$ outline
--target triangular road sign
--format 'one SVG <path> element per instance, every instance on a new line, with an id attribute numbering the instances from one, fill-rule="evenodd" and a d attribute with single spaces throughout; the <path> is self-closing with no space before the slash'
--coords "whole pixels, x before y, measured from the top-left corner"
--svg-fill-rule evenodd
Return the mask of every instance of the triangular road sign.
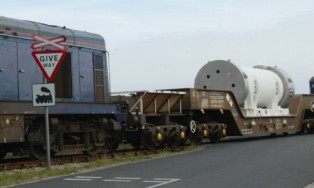
<path id="1" fill-rule="evenodd" d="M 57 50 L 53 51 L 33 51 L 32 54 L 36 62 L 49 82 L 51 82 L 53 79 L 57 71 L 65 57 L 66 53 L 65 51 Z"/>

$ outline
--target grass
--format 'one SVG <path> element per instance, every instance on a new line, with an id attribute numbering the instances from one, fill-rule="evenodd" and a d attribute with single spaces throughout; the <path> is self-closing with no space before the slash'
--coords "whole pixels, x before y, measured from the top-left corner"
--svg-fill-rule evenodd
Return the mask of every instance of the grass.
<path id="1" fill-rule="evenodd" d="M 184 151 L 180 152 L 171 152 L 165 149 L 164 151 L 157 154 L 153 154 L 145 156 L 139 156 L 127 155 L 123 157 L 117 157 L 113 159 L 105 159 L 91 162 L 87 163 L 75 163 L 57 166 L 54 166 L 49 170 L 45 168 L 35 168 L 31 169 L 15 170 L 0 172 L 0 187 L 20 184 L 30 182 L 36 181 L 52 177 L 59 176 L 67 175 L 80 172 L 86 171 L 92 169 L 104 167 L 119 164 L 137 161 L 151 159 L 161 157 L 174 155 L 179 153 L 183 153 L 188 152 L 200 148 L 200 146 L 192 145 L 185 147 Z"/>

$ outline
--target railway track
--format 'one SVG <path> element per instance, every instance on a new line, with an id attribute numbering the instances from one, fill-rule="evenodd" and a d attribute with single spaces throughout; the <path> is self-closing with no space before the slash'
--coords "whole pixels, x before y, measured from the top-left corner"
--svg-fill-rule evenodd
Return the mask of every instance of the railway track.
<path id="1" fill-rule="evenodd" d="M 79 163 L 90 162 L 100 160 L 111 159 L 128 156 L 145 156 L 153 154 L 157 154 L 169 151 L 169 149 L 168 149 L 163 148 L 163 149 L 146 150 L 134 151 L 122 151 L 114 153 L 106 153 L 93 156 L 83 155 L 64 156 L 51 159 L 51 165 L 61 165 L 71 163 Z M 11 163 L 9 159 L 6 163 L 1 163 L 0 166 L 0 171 L 7 171 L 17 169 L 25 169 L 39 167 L 46 167 L 47 165 L 47 161 L 45 160 L 33 160 L 29 161 L 29 159 L 27 159 L 20 162 L 16 162 L 16 160 L 12 162 Z M 185 147 L 180 147 L 176 150 L 179 151 L 183 151 Z"/>
<path id="2" fill-rule="evenodd" d="M 129 156 L 144 156 L 161 153 L 169 151 L 174 151 L 169 148 L 161 148 L 157 149 L 147 150 L 143 149 L 139 150 L 129 149 L 122 149 L 117 151 L 113 153 L 109 153 L 99 154 L 94 156 L 84 155 L 73 155 L 57 156 L 51 160 L 51 165 L 60 165 L 72 163 L 83 163 L 95 161 L 100 160 L 111 159 Z M 12 170 L 17 169 L 26 169 L 38 167 L 47 167 L 47 160 L 33 160 L 30 158 L 24 157 L 22 158 L 7 158 L 4 162 L 0 164 L 0 172 Z M 222 139 L 222 142 L 238 142 L 252 140 L 268 139 L 273 137 L 266 136 L 254 137 L 238 137 L 228 138 Z M 178 147 L 175 151 L 184 151 L 185 147 L 191 144 L 186 144 L 183 146 Z M 200 144 L 208 144 L 208 140 L 207 142 L 203 142 Z M 293 134 L 294 136 L 297 134 Z"/>

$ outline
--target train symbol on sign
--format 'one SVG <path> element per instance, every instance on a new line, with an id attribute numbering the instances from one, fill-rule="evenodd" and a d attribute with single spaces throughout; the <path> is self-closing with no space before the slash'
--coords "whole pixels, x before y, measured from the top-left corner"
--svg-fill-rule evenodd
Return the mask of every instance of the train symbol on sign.
<path id="1" fill-rule="evenodd" d="M 51 92 L 48 88 L 44 87 L 42 87 L 41 90 L 43 93 L 46 93 L 50 95 L 35 95 L 37 96 L 36 101 L 36 103 L 52 103 L 53 101 L 52 97 Z"/>
<path id="2" fill-rule="evenodd" d="M 54 106 L 55 104 L 55 88 L 54 83 L 51 83 L 47 84 L 34 84 L 33 87 L 33 106 Z"/>

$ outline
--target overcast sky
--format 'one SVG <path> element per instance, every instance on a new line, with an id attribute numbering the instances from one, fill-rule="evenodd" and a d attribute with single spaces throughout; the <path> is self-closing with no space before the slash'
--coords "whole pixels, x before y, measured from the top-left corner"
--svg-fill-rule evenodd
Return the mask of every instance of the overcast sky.
<path id="1" fill-rule="evenodd" d="M 297 93 L 309 93 L 309 80 L 314 74 L 314 0 L 308 0 L 110 0 L 42 1 L 29 0 L 25 1 L 9 1 L 1 2 L 1 16 L 29 20 L 71 28 L 100 34 L 105 38 L 107 48 L 110 53 L 111 75 L 111 81 L 112 91 L 139 90 L 146 90 L 193 87 L 195 77 L 199 69 L 208 61 L 220 59 L 225 60 L 229 59 L 238 65 L 249 67 L 256 65 L 262 65 L 277 66 L 285 70 L 292 78 L 295 83 Z"/>

